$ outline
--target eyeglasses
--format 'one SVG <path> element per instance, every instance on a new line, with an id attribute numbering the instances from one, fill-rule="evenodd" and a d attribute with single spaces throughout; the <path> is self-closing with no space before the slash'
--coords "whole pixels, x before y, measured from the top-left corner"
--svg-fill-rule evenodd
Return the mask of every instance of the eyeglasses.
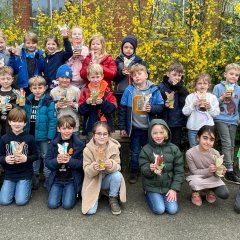
<path id="1" fill-rule="evenodd" d="M 100 138 L 101 137 L 102 137 L 106 138 L 109 134 L 107 132 L 103 133 L 99 132 L 96 132 L 95 135 Z"/>

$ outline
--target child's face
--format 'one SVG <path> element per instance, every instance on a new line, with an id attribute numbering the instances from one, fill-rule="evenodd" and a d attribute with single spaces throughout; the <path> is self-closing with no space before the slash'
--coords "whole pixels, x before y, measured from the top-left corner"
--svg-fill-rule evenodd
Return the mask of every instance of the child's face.
<path id="1" fill-rule="evenodd" d="M 153 141 L 157 143 L 158 144 L 162 143 L 165 140 L 163 127 L 160 125 L 154 125 L 152 129 L 151 134 Z"/>
<path id="2" fill-rule="evenodd" d="M 201 79 L 199 80 L 198 80 L 195 87 L 197 91 L 201 92 L 199 93 L 207 92 L 208 88 L 209 88 L 209 84 L 208 81 L 204 80 L 205 79 Z"/>
<path id="3" fill-rule="evenodd" d="M 145 86 L 147 78 L 148 78 L 148 74 L 144 71 L 140 70 L 139 71 L 135 71 L 132 75 L 132 78 L 136 86 L 143 87 Z"/>
<path id="4" fill-rule="evenodd" d="M 83 39 L 82 30 L 78 28 L 74 28 L 72 31 L 72 39 L 74 44 L 81 44 Z"/>
<path id="5" fill-rule="evenodd" d="M 134 47 L 128 42 L 126 42 L 123 46 L 123 54 L 127 56 L 131 56 L 134 52 Z"/>
<path id="6" fill-rule="evenodd" d="M 24 44 L 26 49 L 27 49 L 28 52 L 34 52 L 37 48 L 37 43 L 35 43 L 31 40 L 30 39 L 26 39 Z"/>
<path id="7" fill-rule="evenodd" d="M 59 84 L 62 88 L 68 88 L 70 86 L 70 82 L 71 82 L 70 78 L 64 77 L 60 77 L 58 78 Z"/>
<path id="8" fill-rule="evenodd" d="M 100 86 L 100 83 L 103 78 L 103 75 L 99 74 L 91 74 L 88 76 L 88 80 L 92 83 L 92 87 L 96 88 Z"/>
<path id="9" fill-rule="evenodd" d="M 230 70 L 224 73 L 224 76 L 226 80 L 226 82 L 234 84 L 236 83 L 239 77 L 239 73 L 240 75 L 239 71 L 238 71 L 234 69 L 230 69 Z"/>
<path id="10" fill-rule="evenodd" d="M 98 126 L 100 127 L 97 127 L 95 134 L 93 136 L 94 141 L 95 139 L 95 144 L 99 146 L 105 146 L 109 140 L 109 134 L 106 128 L 102 126 Z"/>
<path id="11" fill-rule="evenodd" d="M 167 72 L 167 76 L 169 77 L 169 80 L 168 80 L 170 84 L 175 85 L 181 81 L 183 74 L 175 71 L 174 69 L 173 71 L 169 72 Z"/>
<path id="12" fill-rule="evenodd" d="M 45 92 L 46 90 L 46 86 L 42 85 L 38 85 L 36 86 L 31 86 L 30 89 L 34 96 L 35 96 L 35 100 L 39 100 Z"/>
<path id="13" fill-rule="evenodd" d="M 8 121 L 10 126 L 12 130 L 16 135 L 22 133 L 23 131 L 23 129 L 26 124 L 25 122 L 21 121 Z"/>
<path id="14" fill-rule="evenodd" d="M 212 133 L 206 132 L 205 132 L 199 137 L 198 138 L 199 146 L 200 150 L 205 152 L 209 150 L 209 149 L 213 147 L 215 139 L 215 137 Z"/>
<path id="15" fill-rule="evenodd" d="M 70 139 L 73 133 L 74 129 L 74 128 L 70 126 L 66 126 L 66 124 L 60 127 L 57 127 L 58 132 L 61 134 L 61 138 L 64 140 L 66 140 Z"/>
<path id="16" fill-rule="evenodd" d="M 1 85 L 3 89 L 7 89 L 8 88 L 12 85 L 13 79 L 13 77 L 9 74 L 3 74 L 5 75 L 1 75 L 0 78 L 0 85 Z"/>
<path id="17" fill-rule="evenodd" d="M 6 47 L 6 42 L 1 36 L 0 38 L 0 51 L 4 50 Z"/>
<path id="18" fill-rule="evenodd" d="M 97 54 L 100 55 L 102 50 L 102 45 L 100 40 L 98 39 L 96 39 L 92 41 L 91 44 L 91 49 L 89 49 L 95 53 L 93 54 Z"/>
<path id="19" fill-rule="evenodd" d="M 56 42 L 52 39 L 48 39 L 47 43 L 46 44 L 46 50 L 47 50 L 49 54 L 55 53 L 57 51 L 58 47 Z"/>

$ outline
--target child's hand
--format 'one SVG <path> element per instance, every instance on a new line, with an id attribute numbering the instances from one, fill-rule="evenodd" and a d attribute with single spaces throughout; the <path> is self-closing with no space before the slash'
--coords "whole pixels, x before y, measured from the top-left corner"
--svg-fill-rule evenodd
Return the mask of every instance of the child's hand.
<path id="1" fill-rule="evenodd" d="M 151 163 L 150 165 L 150 169 L 153 173 L 157 168 L 157 165 L 155 163 Z"/>
<path id="2" fill-rule="evenodd" d="M 15 42 L 15 47 L 12 47 L 11 49 L 11 53 L 15 55 L 16 56 L 20 56 L 21 49 L 20 48 L 18 44 L 16 43 Z"/>
<path id="3" fill-rule="evenodd" d="M 220 98 L 222 101 L 226 98 L 231 98 L 232 95 L 232 91 L 230 90 L 226 90 Z"/>
<path id="4" fill-rule="evenodd" d="M 59 164 L 64 163 L 63 160 L 63 154 L 58 154 L 57 157 L 57 161 Z"/>
<path id="5" fill-rule="evenodd" d="M 205 104 L 205 108 L 208 110 L 212 109 L 211 108 L 210 102 L 206 102 Z"/>
<path id="6" fill-rule="evenodd" d="M 123 137 L 128 137 L 126 130 L 120 130 L 120 135 Z"/>
<path id="7" fill-rule="evenodd" d="M 87 104 L 92 104 L 92 99 L 90 98 L 89 97 L 86 101 Z"/>
<path id="8" fill-rule="evenodd" d="M 103 100 L 101 98 L 97 98 L 96 101 L 97 106 L 98 105 L 102 104 Z"/>
<path id="9" fill-rule="evenodd" d="M 105 163 L 105 168 L 107 169 L 111 169 L 113 165 L 112 161 L 108 160 L 106 160 Z"/>
<path id="10" fill-rule="evenodd" d="M 6 108 L 9 112 L 12 108 L 12 104 L 8 103 L 6 104 Z"/>
<path id="11" fill-rule="evenodd" d="M 212 173 L 216 172 L 217 167 L 215 166 L 217 165 L 211 164 L 209 166 L 209 172 Z"/>
<path id="12" fill-rule="evenodd" d="M 58 101 L 56 105 L 57 105 L 57 108 L 61 108 L 60 109 L 68 107 L 67 106 L 67 104 L 63 101 Z"/>
<path id="13" fill-rule="evenodd" d="M 15 156 L 15 163 L 18 164 L 23 163 L 27 161 L 27 156 L 24 154 L 15 154 L 14 158 Z"/>
<path id="14" fill-rule="evenodd" d="M 67 37 L 68 35 L 68 29 L 66 25 L 62 26 L 58 25 L 57 26 L 61 33 L 62 37 Z"/>
<path id="15" fill-rule="evenodd" d="M 151 110 L 151 105 L 148 103 L 147 102 L 145 109 L 146 112 L 150 112 Z"/>
<path id="16" fill-rule="evenodd" d="M 66 102 L 68 106 L 74 107 L 74 102 L 71 100 L 67 100 L 67 102 Z"/>
<path id="17" fill-rule="evenodd" d="M 62 157 L 63 155 L 62 160 L 63 163 L 68 163 L 70 159 L 70 158 L 69 154 L 63 154 Z"/>
<path id="18" fill-rule="evenodd" d="M 100 171 L 99 164 L 98 162 L 93 162 L 93 169 L 97 171 Z"/>
<path id="19" fill-rule="evenodd" d="M 166 101 L 165 103 L 165 107 L 169 108 L 170 104 L 170 103 Z"/>
<path id="20" fill-rule="evenodd" d="M 198 107 L 200 104 L 200 100 L 198 99 L 194 101 L 193 104 L 194 107 Z"/>
<path id="21" fill-rule="evenodd" d="M 177 194 L 175 190 L 170 189 L 166 194 L 167 200 L 169 202 L 173 202 L 177 200 Z"/>
<path id="22" fill-rule="evenodd" d="M 9 155 L 5 157 L 5 160 L 7 164 L 12 164 L 10 165 L 15 164 L 15 159 L 14 155 Z"/>
<path id="23" fill-rule="evenodd" d="M 130 73 L 128 68 L 123 68 L 122 73 L 124 75 L 129 75 Z"/>

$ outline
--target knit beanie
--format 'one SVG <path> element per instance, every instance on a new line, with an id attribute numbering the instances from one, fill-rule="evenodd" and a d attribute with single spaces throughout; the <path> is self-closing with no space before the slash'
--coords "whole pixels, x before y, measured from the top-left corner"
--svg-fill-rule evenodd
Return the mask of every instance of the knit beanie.
<path id="1" fill-rule="evenodd" d="M 70 66 L 66 64 L 62 65 L 57 69 L 56 78 L 63 77 L 69 78 L 72 79 L 72 70 Z"/>
<path id="2" fill-rule="evenodd" d="M 121 51 L 123 52 L 123 45 L 128 42 L 132 45 L 134 49 L 134 53 L 135 53 L 137 46 L 137 40 L 134 36 L 130 35 L 128 35 L 122 39 Z"/>

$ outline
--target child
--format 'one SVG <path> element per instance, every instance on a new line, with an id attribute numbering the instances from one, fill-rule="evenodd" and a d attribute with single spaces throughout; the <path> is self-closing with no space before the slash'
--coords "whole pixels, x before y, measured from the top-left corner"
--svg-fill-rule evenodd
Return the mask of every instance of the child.
<path id="1" fill-rule="evenodd" d="M 130 136 L 131 140 L 131 151 L 130 170 L 129 183 L 136 183 L 138 175 L 139 170 L 138 157 L 142 147 L 147 144 L 148 140 L 148 129 L 150 120 L 155 117 L 156 114 L 160 114 L 163 108 L 163 100 L 160 92 L 157 87 L 151 81 L 147 80 L 148 76 L 147 71 L 145 66 L 140 64 L 136 64 L 131 67 L 130 74 L 131 78 L 132 76 L 133 81 L 125 90 L 122 97 L 120 105 L 119 114 L 119 124 L 120 132 L 121 136 Z"/>
<path id="2" fill-rule="evenodd" d="M 25 108 L 27 115 L 27 123 L 25 129 L 26 132 L 34 136 L 36 141 L 39 154 L 43 160 L 44 164 L 43 172 L 46 180 L 51 172 L 46 168 L 45 163 L 45 157 L 47 150 L 49 140 L 50 141 L 55 137 L 56 133 L 57 118 L 56 115 L 54 102 L 50 96 L 45 94 L 47 88 L 45 79 L 41 76 L 37 76 L 29 79 L 29 87 L 32 93 L 27 97 L 26 101 Z M 37 189 L 39 186 L 39 173 L 41 162 L 39 158 L 38 160 L 33 163 L 34 176 L 33 179 L 33 189 Z"/>
<path id="3" fill-rule="evenodd" d="M 92 132 L 92 128 L 95 122 L 100 121 L 107 121 L 112 131 L 113 130 L 113 126 L 112 113 L 116 110 L 117 106 L 116 98 L 115 97 L 110 90 L 107 83 L 103 78 L 103 67 L 99 64 L 90 64 L 87 70 L 88 78 L 90 82 L 87 87 L 83 89 L 80 96 L 79 103 L 79 112 L 83 117 L 83 133 L 88 135 Z"/>
<path id="4" fill-rule="evenodd" d="M 65 63 L 73 54 L 71 44 L 68 38 L 67 31 L 62 30 L 61 32 L 63 39 L 63 43 L 65 51 L 63 51 L 59 49 L 60 45 L 57 36 L 56 36 L 52 34 L 48 35 L 45 41 L 45 47 L 47 52 L 46 54 L 44 68 L 44 77 L 46 80 L 48 87 L 49 91 L 58 85 L 56 73 L 59 67 Z"/>
<path id="5" fill-rule="evenodd" d="M 122 212 L 118 202 L 118 194 L 121 202 L 126 202 L 126 188 L 124 179 L 120 171 L 121 170 L 120 163 L 120 153 L 119 151 L 120 145 L 118 141 L 110 137 L 110 133 L 111 129 L 106 122 L 96 122 L 92 130 L 93 137 L 87 145 L 83 152 L 83 168 L 85 173 L 84 178 L 82 190 L 82 214 L 95 214 L 97 210 L 98 205 L 98 201 L 99 195 L 101 190 L 109 190 L 109 202 L 112 214 L 114 215 L 118 215 Z"/>
<path id="6" fill-rule="evenodd" d="M 16 205 L 23 205 L 27 204 L 30 199 L 31 195 L 33 168 L 32 166 L 34 161 L 38 159 L 37 147 L 35 142 L 33 136 L 26 133 L 24 133 L 23 129 L 26 124 L 27 119 L 26 112 L 22 109 L 18 108 L 14 108 L 9 112 L 8 117 L 9 124 L 12 131 L 1 137 L 0 144 L 0 162 L 3 167 L 5 171 L 5 175 L 3 184 L 1 188 L 0 195 L 0 205 L 10 205 L 15 199 Z"/>
<path id="7" fill-rule="evenodd" d="M 90 39 L 89 46 L 90 52 L 87 56 L 83 62 L 82 68 L 80 71 L 80 76 L 85 80 L 87 85 L 89 82 L 87 76 L 87 69 L 90 64 L 96 63 L 101 65 L 103 69 L 104 80 L 108 83 L 108 87 L 112 90 L 112 83 L 111 83 L 115 77 L 117 73 L 117 68 L 115 63 L 113 59 L 110 55 L 106 53 L 106 45 L 104 37 L 101 35 L 95 35 Z"/>
<path id="8" fill-rule="evenodd" d="M 213 90 L 213 94 L 218 98 L 219 102 L 220 110 L 220 114 L 214 118 L 214 120 L 221 142 L 222 153 L 224 156 L 224 164 L 227 169 L 225 176 L 225 180 L 233 183 L 240 184 L 240 179 L 233 170 L 233 164 L 235 140 L 237 127 L 239 123 L 239 115 L 240 107 L 239 109 L 240 90 L 240 86 L 236 83 L 239 77 L 240 71 L 240 65 L 234 63 L 226 65 L 224 75 L 225 79 L 215 86 Z"/>
<path id="9" fill-rule="evenodd" d="M 124 91 L 127 86 L 131 83 L 130 74 L 130 68 L 136 63 L 143 64 L 141 65 L 146 65 L 140 57 L 136 55 L 137 41 L 137 40 L 134 36 L 128 35 L 122 39 L 121 50 L 120 55 L 116 58 L 115 62 L 117 66 L 117 75 L 115 79 L 114 80 L 116 84 L 114 93 L 117 99 L 118 103 L 119 106 L 120 104 L 121 98 Z"/>
<path id="10" fill-rule="evenodd" d="M 83 172 L 82 168 L 83 164 L 83 155 L 84 143 L 80 140 L 78 135 L 73 134 L 76 123 L 74 118 L 70 115 L 61 116 L 58 120 L 57 127 L 59 133 L 49 146 L 46 158 L 46 166 L 52 171 L 47 181 L 47 188 L 49 192 L 48 201 L 48 207 L 52 209 L 58 208 L 61 204 L 64 209 L 69 209 L 73 208 L 76 202 L 77 196 L 81 189 L 83 178 Z"/>
<path id="11" fill-rule="evenodd" d="M 3 32 L 1 30 L 0 33 L 0 67 L 7 66 L 9 63 L 9 53 L 6 48 L 6 38 Z"/>
<path id="12" fill-rule="evenodd" d="M 186 123 L 186 117 L 182 114 L 182 109 L 185 103 L 185 97 L 189 94 L 187 89 L 182 81 L 183 73 L 183 68 L 182 64 L 178 63 L 174 63 L 169 66 L 167 71 L 166 76 L 164 76 L 163 80 L 158 86 L 161 93 L 165 102 L 165 106 L 160 116 L 161 119 L 165 120 L 171 130 L 172 136 L 171 142 L 178 146 L 179 148 L 181 147 L 182 131 L 182 127 L 185 127 Z"/>
<path id="13" fill-rule="evenodd" d="M 9 63 L 12 68 L 13 68 L 14 72 L 14 74 L 18 74 L 18 79 L 17 83 L 19 88 L 24 88 L 25 91 L 28 96 L 31 93 L 28 87 L 28 82 L 29 78 L 42 74 L 44 69 L 44 64 L 43 51 L 37 48 L 38 39 L 36 34 L 32 32 L 27 32 L 24 36 L 24 43 L 21 47 L 16 44 L 16 47 L 12 47 L 11 49 L 11 53 Z"/>
<path id="14" fill-rule="evenodd" d="M 7 117 L 10 110 L 16 106 L 16 101 L 17 97 L 11 85 L 12 85 L 13 81 L 13 71 L 11 67 L 4 66 L 0 68 L 0 86 L 1 84 L 0 93 L 0 103 L 1 101 L 0 108 L 0 120 L 1 136 L 2 136 L 8 132 L 9 128 Z"/>
<path id="15" fill-rule="evenodd" d="M 142 148 L 139 158 L 139 163 L 143 177 L 143 188 L 145 192 L 146 201 L 150 208 L 153 213 L 158 214 L 162 214 L 166 211 L 170 214 L 174 214 L 178 212 L 177 192 L 179 192 L 184 178 L 183 157 L 178 147 L 171 143 L 170 144 L 171 134 L 170 129 L 164 121 L 159 119 L 155 119 L 151 121 L 148 129 L 149 143 Z"/>
<path id="16" fill-rule="evenodd" d="M 60 116 L 67 115 L 71 115 L 75 120 L 76 121 L 76 125 L 74 129 L 74 133 L 79 131 L 79 120 L 78 107 L 78 103 L 80 95 L 80 91 L 77 87 L 70 85 L 70 84 L 72 77 L 72 70 L 70 66 L 66 64 L 64 64 L 58 68 L 56 75 L 56 77 L 59 82 L 59 86 L 58 86 L 51 90 L 50 94 L 53 99 L 55 103 L 55 107 L 57 112 L 57 117 L 59 118 Z"/>
<path id="17" fill-rule="evenodd" d="M 188 132 L 188 138 L 190 147 L 196 146 L 197 142 L 196 138 L 197 132 L 201 127 L 205 125 L 209 125 L 213 126 L 214 124 L 213 117 L 217 116 L 220 112 L 218 98 L 217 100 L 216 96 L 208 92 L 207 92 L 211 84 L 211 78 L 209 74 L 203 73 L 197 76 L 194 83 L 196 92 L 189 94 L 186 99 L 184 107 L 183 107 L 182 111 L 184 115 L 188 116 L 187 126 Z"/>
<path id="18" fill-rule="evenodd" d="M 197 134 L 197 138 L 199 145 L 193 147 L 186 152 L 186 157 L 188 166 L 190 171 L 190 175 L 186 179 L 189 183 L 192 190 L 192 202 L 194 205 L 201 206 L 202 204 L 202 200 L 199 191 L 206 191 L 206 198 L 207 202 L 212 203 L 216 202 L 216 197 L 223 199 L 227 199 L 229 195 L 229 191 L 219 176 L 226 174 L 224 168 L 222 168 L 222 171 L 219 171 L 219 166 L 217 158 L 221 157 L 220 156 L 219 152 L 213 148 L 215 137 L 214 126 L 204 125 L 206 126 L 201 127 Z"/>
<path id="19" fill-rule="evenodd" d="M 73 72 L 73 76 L 71 84 L 77 87 L 81 90 L 86 86 L 86 84 L 84 80 L 80 77 L 80 71 L 82 67 L 82 63 L 83 61 L 89 53 L 88 48 L 89 47 L 84 46 L 83 43 L 83 32 L 82 28 L 76 26 L 71 29 L 72 46 L 73 50 L 73 55 L 67 62 L 67 64 L 71 67 Z"/>

